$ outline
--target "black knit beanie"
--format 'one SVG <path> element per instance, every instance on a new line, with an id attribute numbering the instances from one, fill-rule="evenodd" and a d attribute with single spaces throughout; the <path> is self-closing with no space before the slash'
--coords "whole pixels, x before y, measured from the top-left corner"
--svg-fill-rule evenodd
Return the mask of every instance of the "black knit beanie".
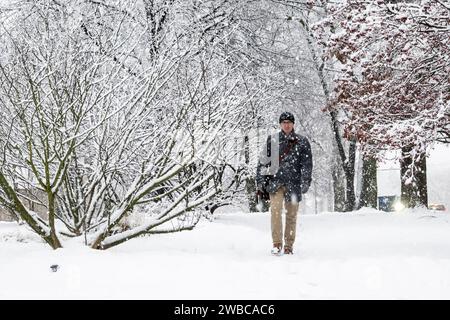
<path id="1" fill-rule="evenodd" d="M 292 122 L 293 123 L 295 123 L 295 119 L 293 114 L 289 112 L 284 112 L 280 115 L 279 122 L 280 123 L 284 121 L 284 120 L 288 120 Z"/>

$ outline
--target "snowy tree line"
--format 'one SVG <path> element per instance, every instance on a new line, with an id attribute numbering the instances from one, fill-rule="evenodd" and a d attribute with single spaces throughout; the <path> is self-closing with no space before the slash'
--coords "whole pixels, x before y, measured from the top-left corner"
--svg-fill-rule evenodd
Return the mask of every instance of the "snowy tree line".
<path id="1" fill-rule="evenodd" d="M 231 154 L 219 151 L 227 147 L 226 137 L 238 127 L 248 104 L 256 99 L 265 99 L 263 82 L 256 81 L 256 75 L 246 72 L 247 61 L 240 59 L 228 43 L 238 36 L 229 14 L 240 9 L 238 2 L 134 1 L 101 2 L 85 1 L 13 2 L 2 10 L 2 43 L 5 49 L 1 58 L 2 148 L 4 152 L 0 177 L 2 203 L 13 215 L 27 223 L 54 248 L 61 247 L 60 234 L 71 237 L 84 236 L 87 244 L 94 248 L 107 248 L 144 233 L 170 232 L 192 228 L 201 216 L 193 209 L 218 193 L 226 191 L 227 185 L 218 181 Z M 24 190 L 39 190 L 45 192 L 45 199 L 27 194 L 27 200 L 40 203 L 47 208 L 48 217 L 45 221 L 23 204 Z M 133 212 L 140 221 L 134 225 L 126 221 Z"/>
<path id="2" fill-rule="evenodd" d="M 424 190 L 420 161 L 434 141 L 449 141 L 449 6 L 443 1 L 343 1 L 337 4 L 326 1 L 153 0 L 77 1 L 0 1 L 0 41 L 3 49 L 0 56 L 0 145 L 3 155 L 0 166 L 0 203 L 16 220 L 25 222 L 53 248 L 61 247 L 64 237 L 79 237 L 92 248 L 105 249 L 141 235 L 192 229 L 203 215 L 219 206 L 231 203 L 247 203 L 250 211 L 256 210 L 254 177 L 258 151 L 268 131 L 277 129 L 278 113 L 283 110 L 293 111 L 297 117 L 296 129 L 311 140 L 315 159 L 314 192 L 332 196 L 334 209 L 350 211 L 360 206 L 376 206 L 376 163 L 386 149 L 401 148 L 404 152 L 404 194 L 411 206 L 425 202 L 416 198 L 417 190 Z M 362 193 L 355 191 L 355 159 L 357 151 L 365 153 Z M 45 207 L 46 217 L 38 216 L 34 206 Z"/>

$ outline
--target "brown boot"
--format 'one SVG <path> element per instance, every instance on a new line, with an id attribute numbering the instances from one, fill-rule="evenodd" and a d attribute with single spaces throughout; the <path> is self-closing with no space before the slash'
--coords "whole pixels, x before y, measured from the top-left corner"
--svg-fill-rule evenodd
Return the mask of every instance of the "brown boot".
<path id="1" fill-rule="evenodd" d="M 284 254 L 291 254 L 292 256 L 293 252 L 293 249 L 290 247 L 284 247 Z"/>
<path id="2" fill-rule="evenodd" d="M 283 245 L 279 243 L 275 243 L 272 248 L 271 252 L 273 255 L 277 255 L 281 254 L 282 246 Z"/>

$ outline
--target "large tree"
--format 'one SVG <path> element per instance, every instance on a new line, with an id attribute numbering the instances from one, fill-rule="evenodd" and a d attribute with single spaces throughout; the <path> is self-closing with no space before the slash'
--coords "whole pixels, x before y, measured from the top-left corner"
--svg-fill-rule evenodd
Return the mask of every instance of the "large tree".
<path id="1" fill-rule="evenodd" d="M 368 155 L 381 156 L 383 150 L 402 148 L 403 153 L 402 160 L 402 189 L 412 188 L 412 191 L 402 191 L 402 197 L 405 203 L 411 206 L 421 204 L 426 206 L 426 180 L 419 174 L 426 170 L 424 158 L 427 149 L 436 141 L 448 142 L 450 135 L 450 81 L 449 23 L 450 9 L 443 1 L 429 0 L 423 1 L 377 1 L 373 2 L 357 1 L 346 1 L 329 7 L 331 14 L 321 25 L 322 31 L 327 30 L 328 37 L 325 41 L 328 57 L 336 57 L 341 63 L 341 72 L 337 78 L 333 98 L 329 104 L 330 110 L 343 110 L 346 136 L 361 142 L 363 151 Z M 422 195 L 415 200 L 410 196 L 418 193 Z"/>

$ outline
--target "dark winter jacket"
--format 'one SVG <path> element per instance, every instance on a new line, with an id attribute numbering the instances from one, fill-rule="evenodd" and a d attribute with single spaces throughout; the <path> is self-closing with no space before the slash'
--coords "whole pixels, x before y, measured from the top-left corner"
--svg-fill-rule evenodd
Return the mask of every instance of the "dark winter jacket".
<path id="1" fill-rule="evenodd" d="M 291 201 L 295 198 L 297 201 L 301 201 L 301 195 L 307 192 L 310 185 L 313 166 L 311 149 L 310 144 L 307 138 L 295 133 L 293 130 L 288 136 L 282 131 L 280 131 L 277 138 L 276 134 L 268 137 L 266 144 L 266 151 L 271 163 L 264 164 L 259 161 L 257 169 L 256 180 L 258 189 L 262 189 L 264 184 L 264 189 L 270 193 L 275 193 L 281 186 L 285 186 L 287 190 L 285 197 L 285 201 Z M 267 175 L 267 167 L 274 163 L 279 163 L 271 173 Z M 279 149 L 277 150 L 272 147 L 272 143 L 277 143 L 279 140 Z M 272 152 L 274 150 L 279 152 Z"/>

